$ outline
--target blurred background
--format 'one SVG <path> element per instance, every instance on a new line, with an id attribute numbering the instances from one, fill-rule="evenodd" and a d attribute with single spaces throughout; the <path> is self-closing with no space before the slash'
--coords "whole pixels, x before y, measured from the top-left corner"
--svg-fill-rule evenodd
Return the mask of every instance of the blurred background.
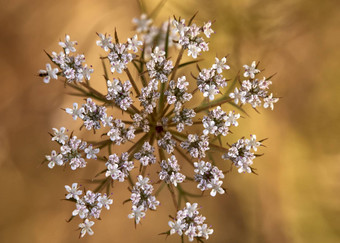
<path id="1" fill-rule="evenodd" d="M 257 242 L 298 243 L 340 242 L 340 97 L 340 47 L 340 2 L 336 0 L 244 0 L 234 1 L 212 0 L 167 0 L 155 20 L 159 24 L 173 14 L 188 19 L 198 10 L 197 23 L 215 19 L 213 27 L 216 33 L 210 40 L 210 55 L 204 54 L 204 65 L 210 66 L 216 53 L 219 58 L 229 53 L 229 62 L 235 74 L 241 69 L 243 64 L 249 64 L 254 60 L 260 61 L 266 77 L 276 72 L 272 89 L 276 96 L 283 97 L 272 112 L 262 109 L 260 115 L 248 107 L 247 111 L 250 117 L 243 119 L 233 135 L 229 139 L 231 144 L 243 135 L 256 134 L 258 138 L 269 138 L 262 149 L 265 155 L 255 160 L 254 164 L 259 175 L 229 173 L 224 183 L 227 188 L 227 194 L 213 198 L 207 196 L 197 200 L 202 207 L 201 212 L 215 231 L 208 242 L 253 243 Z M 58 242 L 164 242 L 166 237 L 157 234 L 167 230 L 168 214 L 176 214 L 165 190 L 161 193 L 159 199 L 162 203 L 157 212 L 149 212 L 136 229 L 127 215 L 130 211 L 130 204 L 122 206 L 122 201 L 130 196 L 125 184 L 116 186 L 113 197 L 115 202 L 110 211 L 102 213 L 102 221 L 97 221 L 94 227 L 95 235 L 79 240 L 77 231 L 78 219 L 66 224 L 74 206 L 61 200 L 65 194 L 64 185 L 93 176 L 93 171 L 83 170 L 72 172 L 58 168 L 51 170 L 40 163 L 55 147 L 48 134 L 52 127 L 64 126 L 75 130 L 80 123 L 76 123 L 59 108 L 72 107 L 73 97 L 68 96 L 61 82 L 52 82 L 47 86 L 37 75 L 38 69 L 44 69 L 48 59 L 43 51 L 59 50 L 58 42 L 66 33 L 79 42 L 78 51 L 85 54 L 88 64 L 93 64 L 95 71 L 92 78 L 101 82 L 102 69 L 99 60 L 100 49 L 95 44 L 97 37 L 94 32 L 113 33 L 115 26 L 123 40 L 133 34 L 132 18 L 140 15 L 140 4 L 135 0 L 71 1 L 13 0 L 0 0 L 0 71 L 1 75 L 0 118 L 0 243 L 19 242 L 51 243 Z M 144 0 L 144 8 L 150 13 L 160 1 Z M 176 235 L 167 238 L 166 242 L 179 242 L 180 238 Z"/>

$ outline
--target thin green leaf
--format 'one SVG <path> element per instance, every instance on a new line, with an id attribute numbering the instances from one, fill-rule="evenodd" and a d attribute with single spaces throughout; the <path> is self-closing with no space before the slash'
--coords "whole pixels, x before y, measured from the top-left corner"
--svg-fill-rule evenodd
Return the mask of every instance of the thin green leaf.
<path id="1" fill-rule="evenodd" d="M 189 27 L 190 26 L 192 22 L 198 13 L 198 10 L 191 18 L 188 23 Z"/>
<path id="2" fill-rule="evenodd" d="M 168 58 L 168 53 L 169 41 L 170 25 L 170 20 L 168 23 L 166 35 L 165 42 L 165 57 Z"/>
<path id="3" fill-rule="evenodd" d="M 181 68 L 191 64 L 197 63 L 203 60 L 200 59 L 198 60 L 189 61 L 181 64 L 180 64 L 178 68 Z"/>

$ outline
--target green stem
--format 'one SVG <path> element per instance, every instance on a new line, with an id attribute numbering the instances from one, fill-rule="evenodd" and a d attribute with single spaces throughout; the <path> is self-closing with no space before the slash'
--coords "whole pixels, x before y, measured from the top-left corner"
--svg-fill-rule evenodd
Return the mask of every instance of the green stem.
<path id="1" fill-rule="evenodd" d="M 202 111 L 207 110 L 213 107 L 224 104 L 225 103 L 232 101 L 232 99 L 230 98 L 223 97 L 219 99 L 208 103 L 206 103 L 198 107 L 194 108 L 194 110 L 197 114 L 198 113 Z"/>
<path id="2" fill-rule="evenodd" d="M 137 96 L 140 96 L 140 93 L 138 88 L 128 68 L 126 69 L 125 70 L 125 71 L 127 75 L 130 80 L 133 87 L 135 91 Z"/>
<path id="3" fill-rule="evenodd" d="M 179 64 L 184 52 L 184 48 L 183 47 L 180 51 L 175 64 L 174 68 L 173 68 L 170 80 L 173 80 L 175 76 L 179 66 Z"/>

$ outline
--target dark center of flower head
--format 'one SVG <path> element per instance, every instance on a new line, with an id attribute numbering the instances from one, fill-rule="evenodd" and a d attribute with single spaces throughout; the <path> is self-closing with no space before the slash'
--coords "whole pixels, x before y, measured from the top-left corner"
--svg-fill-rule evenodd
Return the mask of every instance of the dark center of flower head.
<path id="1" fill-rule="evenodd" d="M 156 128 L 155 128 L 157 133 L 160 133 L 164 131 L 163 126 L 158 126 L 160 125 L 156 126 Z"/>

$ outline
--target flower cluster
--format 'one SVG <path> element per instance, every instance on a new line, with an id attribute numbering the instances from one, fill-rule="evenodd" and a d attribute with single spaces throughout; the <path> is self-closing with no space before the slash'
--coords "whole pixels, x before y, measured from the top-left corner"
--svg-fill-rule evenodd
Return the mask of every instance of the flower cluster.
<path id="1" fill-rule="evenodd" d="M 204 135 L 199 136 L 196 134 L 189 134 L 186 141 L 182 142 L 180 145 L 182 148 L 188 150 L 188 151 L 193 158 L 204 158 L 206 155 L 205 151 L 209 150 L 209 140 L 208 136 Z"/>
<path id="2" fill-rule="evenodd" d="M 150 57 L 154 46 L 159 47 L 159 49 L 164 50 L 165 48 L 165 43 L 167 42 L 169 47 L 175 46 L 180 47 L 176 42 L 178 42 L 178 34 L 175 33 L 175 27 L 168 21 L 163 22 L 160 27 L 151 24 L 153 23 L 152 19 L 149 19 L 146 14 L 142 14 L 139 19 L 134 17 L 133 22 L 136 26 L 136 32 L 140 33 L 141 38 L 144 43 L 144 54 L 146 58 Z M 168 41 L 165 40 L 168 35 Z"/>
<path id="3" fill-rule="evenodd" d="M 94 218 L 99 220 L 102 209 L 105 208 L 108 210 L 110 209 L 110 206 L 114 201 L 108 197 L 107 194 L 96 193 L 90 190 L 87 190 L 85 195 L 81 197 L 83 191 L 79 190 L 78 183 L 73 183 L 71 187 L 66 184 L 65 188 L 68 193 L 66 196 L 67 200 L 75 201 L 76 209 L 72 213 L 73 218 L 78 215 L 84 222 L 78 225 L 81 230 L 81 238 L 87 233 L 92 236 L 93 232 L 91 228 L 94 224 L 94 222 L 89 220 Z"/>
<path id="4" fill-rule="evenodd" d="M 129 161 L 129 156 L 127 152 L 123 152 L 125 153 L 122 153 L 120 159 L 117 154 L 114 154 L 110 155 L 108 160 L 105 165 L 106 165 L 107 169 L 106 173 L 106 177 L 110 177 L 114 180 L 119 180 L 117 181 L 122 182 L 126 179 L 125 178 L 129 176 L 129 172 L 134 168 L 134 164 L 133 161 Z"/>
<path id="5" fill-rule="evenodd" d="M 165 58 L 165 52 L 158 49 L 160 48 L 156 47 L 151 55 L 151 60 L 146 63 L 146 67 L 148 71 L 150 78 L 154 80 L 158 80 L 162 83 L 167 82 L 168 80 L 168 76 L 172 70 L 173 68 L 172 61 Z"/>
<path id="6" fill-rule="evenodd" d="M 183 76 L 179 78 L 178 79 L 176 83 L 173 79 L 169 83 L 169 87 L 165 94 L 167 96 L 167 100 L 168 104 L 174 104 L 175 106 L 175 111 L 181 110 L 180 109 L 184 103 L 188 101 L 192 98 L 192 94 L 188 93 L 187 93 L 189 82 L 186 82 L 186 78 L 187 77 Z"/>
<path id="7" fill-rule="evenodd" d="M 178 33 L 179 37 L 178 42 L 182 47 L 184 49 L 188 49 L 188 56 L 192 56 L 193 58 L 197 58 L 198 55 L 203 51 L 207 51 L 209 50 L 208 43 L 204 40 L 202 36 L 202 31 L 206 37 L 210 38 L 211 33 L 213 33 L 213 30 L 211 28 L 211 23 L 210 21 L 202 26 L 196 26 L 196 24 L 191 24 L 190 21 L 188 25 L 185 24 L 185 20 L 183 19 L 176 20 L 177 19 L 173 20 L 174 29 L 175 33 Z"/>
<path id="8" fill-rule="evenodd" d="M 136 224 L 140 223 L 140 219 L 144 217 L 145 213 L 148 209 L 152 210 L 156 210 L 156 208 L 160 203 L 156 200 L 155 196 L 151 195 L 153 191 L 153 186 L 149 183 L 149 179 L 150 178 L 139 175 L 136 183 L 132 189 L 131 192 L 130 200 L 132 201 L 132 213 L 127 216 L 132 219 L 134 219 Z"/>
<path id="9" fill-rule="evenodd" d="M 152 146 L 151 146 L 149 142 L 145 142 L 142 147 L 142 149 L 138 152 L 134 154 L 135 159 L 139 160 L 142 165 L 145 166 L 153 164 L 156 162 L 156 158 L 154 154 L 155 148 Z"/>
<path id="10" fill-rule="evenodd" d="M 130 96 L 130 90 L 132 86 L 129 80 L 128 80 L 124 83 L 117 79 L 114 79 L 113 82 L 109 81 L 110 80 L 107 81 L 108 93 L 106 97 L 107 100 L 114 100 L 116 105 L 117 105 L 123 110 L 127 110 L 130 106 L 132 104 L 132 100 Z"/>
<path id="11" fill-rule="evenodd" d="M 199 73 L 197 79 L 197 83 L 198 89 L 202 92 L 204 97 L 208 97 L 210 101 L 211 100 L 214 100 L 215 96 L 216 95 L 220 93 L 219 88 L 223 88 L 227 86 L 227 84 L 226 80 L 221 73 L 222 73 L 222 71 L 226 69 L 230 69 L 230 67 L 224 63 L 226 63 L 226 57 L 225 57 L 220 60 L 216 57 L 215 62 L 210 69 L 202 69 Z"/>
<path id="12" fill-rule="evenodd" d="M 235 166 L 239 168 L 238 171 L 239 173 L 246 172 L 250 173 L 254 170 L 251 166 L 253 163 L 253 159 L 257 156 L 250 150 L 257 151 L 257 147 L 258 147 L 262 144 L 258 141 L 256 141 L 256 135 L 252 135 L 251 134 L 250 139 L 239 139 L 236 143 L 232 144 L 227 153 L 223 155 L 222 156 L 223 159 L 230 160 L 235 164 Z"/>
<path id="13" fill-rule="evenodd" d="M 176 143 L 172 138 L 172 134 L 170 132 L 166 132 L 163 138 L 159 140 L 158 139 L 158 144 L 161 148 L 165 149 L 168 154 L 170 154 L 174 151 L 174 147 L 176 144 Z"/>
<path id="14" fill-rule="evenodd" d="M 156 90 L 158 90 L 158 81 L 154 80 L 151 80 L 148 85 L 141 90 L 141 95 L 139 98 L 141 104 L 144 108 L 146 113 L 149 114 L 153 113 L 154 109 L 157 105 L 157 101 L 158 101 L 160 97 L 160 93 Z"/>
<path id="15" fill-rule="evenodd" d="M 197 203 L 191 204 L 187 201 L 186 206 L 183 210 L 179 210 L 174 221 L 169 221 L 168 223 L 171 229 L 169 233 L 171 235 L 175 233 L 179 234 L 181 237 L 183 234 L 188 237 L 189 241 L 193 241 L 194 239 L 201 240 L 201 238 L 208 239 L 213 232 L 213 228 L 212 230 L 208 225 L 204 223 L 206 218 L 199 214 L 197 207 Z"/>
<path id="16" fill-rule="evenodd" d="M 150 131 L 149 119 L 148 121 L 147 117 L 147 113 L 143 112 L 140 113 L 142 114 L 136 113 L 132 116 L 133 124 L 133 126 L 136 128 L 140 128 L 146 133 Z"/>
<path id="17" fill-rule="evenodd" d="M 210 195 L 214 197 L 218 191 L 219 194 L 224 194 L 225 192 L 223 188 L 221 186 L 223 182 L 223 181 L 219 180 L 224 178 L 224 175 L 222 171 L 217 168 L 217 167 L 212 165 L 210 162 L 200 161 L 201 162 L 196 162 L 194 163 L 195 171 L 194 169 L 195 175 L 195 181 L 199 182 L 197 188 L 203 191 L 210 189 L 211 189 Z"/>
<path id="18" fill-rule="evenodd" d="M 237 118 L 238 119 L 240 118 L 240 114 L 236 114 L 233 112 L 231 110 L 227 116 L 226 111 L 225 113 L 219 105 L 215 110 L 209 111 L 208 116 L 204 116 L 202 121 L 204 129 L 203 131 L 204 135 L 213 134 L 216 136 L 221 135 L 225 136 L 228 134 L 229 128 L 231 125 L 238 126 Z"/>
<path id="19" fill-rule="evenodd" d="M 176 188 L 177 184 L 178 183 L 182 183 L 185 179 L 185 175 L 184 175 L 179 172 L 180 168 L 178 164 L 178 162 L 175 156 L 173 155 L 167 160 L 162 160 L 161 164 L 160 165 L 162 170 L 160 171 L 159 176 L 160 180 L 162 180 L 166 182 L 167 184 L 172 183 Z"/>
<path id="20" fill-rule="evenodd" d="M 278 102 L 279 98 L 275 98 L 272 93 L 269 94 L 268 90 L 272 82 L 264 77 L 260 80 L 255 77 L 261 71 L 257 69 L 257 65 L 254 60 L 251 65 L 252 66 L 244 65 L 245 71 L 243 76 L 247 78 L 248 77 L 251 79 L 247 80 L 243 80 L 240 88 L 235 88 L 235 91 L 228 96 L 234 100 L 235 104 L 242 103 L 240 104 L 250 103 L 254 109 L 258 106 L 261 106 L 263 101 L 263 107 L 266 108 L 270 107 L 273 111 L 274 107 L 274 103 Z"/>
<path id="21" fill-rule="evenodd" d="M 65 109 L 66 113 L 71 114 L 75 121 L 78 117 L 84 121 L 84 125 L 87 130 L 96 129 L 100 129 L 102 123 L 104 127 L 105 126 L 109 124 L 112 118 L 108 117 L 106 111 L 106 107 L 104 106 L 99 106 L 95 104 L 91 98 L 87 98 L 85 105 L 84 103 L 78 110 L 78 104 L 76 103 L 73 104 L 73 108 L 67 108 Z"/>
<path id="22" fill-rule="evenodd" d="M 126 141 L 134 139 L 135 135 L 135 133 L 134 135 L 135 130 L 134 126 L 130 126 L 129 128 L 126 128 L 126 126 L 124 122 L 121 122 L 123 121 L 119 119 L 115 119 L 113 120 L 113 124 L 110 128 L 110 130 L 107 134 L 107 136 L 109 136 L 111 140 L 112 141 L 119 145 L 126 142 Z"/>
<path id="23" fill-rule="evenodd" d="M 199 215 L 196 203 L 190 204 L 191 198 L 202 196 L 189 192 L 187 185 L 193 182 L 202 192 L 209 191 L 212 197 L 226 192 L 222 186 L 225 173 L 220 170 L 227 161 L 214 159 L 221 156 L 237 167 L 239 172 L 254 172 L 252 165 L 258 148 L 263 140 L 257 141 L 255 134 L 248 139 L 242 138 L 228 148 L 225 144 L 229 137 L 231 126 L 237 127 L 241 115 L 235 111 L 245 112 L 239 105 L 251 104 L 254 109 L 259 106 L 273 109 L 273 105 L 278 101 L 269 90 L 271 80 L 256 78 L 260 71 L 255 61 L 249 66 L 245 65 L 244 80 L 237 86 L 238 75 L 231 79 L 232 72 L 224 72 L 230 69 L 226 56 L 221 58 L 215 57 L 211 66 L 202 70 L 197 63 L 197 75 L 190 67 L 201 60 L 184 60 L 184 58 L 195 59 L 205 51 L 209 51 L 207 39 L 214 32 L 209 21 L 200 26 L 193 23 L 194 17 L 187 22 L 180 18 L 170 19 L 159 26 L 155 26 L 147 14 L 133 20 L 137 34 L 120 43 L 116 30 L 114 36 L 98 33 L 96 44 L 104 50 L 105 54 L 101 59 L 104 69 L 104 81 L 107 88 L 103 93 L 91 84 L 99 82 L 89 82 L 93 69 L 86 66 L 84 54 L 74 54 L 76 42 L 66 35 L 65 41 L 59 43 L 63 50 L 59 55 L 54 52 L 47 55 L 56 67 L 46 64 L 46 70 L 40 70 L 39 74 L 45 83 L 49 83 L 51 79 L 58 79 L 75 91 L 70 94 L 85 98 L 84 104 L 73 103 L 73 107 L 64 109 L 74 120 L 81 119 L 84 123 L 80 126 L 100 135 L 89 142 L 79 139 L 72 133 L 68 135 L 65 126 L 59 129 L 53 128 L 52 139 L 60 145 L 60 152 L 52 151 L 45 160 L 50 168 L 69 164 L 72 170 L 86 167 L 87 163 L 86 159 L 94 159 L 101 162 L 99 170 L 93 176 L 92 185 L 99 184 L 92 190 L 80 191 L 77 183 L 65 187 L 68 193 L 66 199 L 75 203 L 76 209 L 72 212 L 73 217 L 78 215 L 82 221 L 79 225 L 82 238 L 86 233 L 92 235 L 93 218 L 98 219 L 103 208 L 109 208 L 113 200 L 107 197 L 116 182 L 128 183 L 131 196 L 125 202 L 132 201 L 132 210 L 128 217 L 138 224 L 148 210 L 155 211 L 161 203 L 155 198 L 166 187 L 177 211 L 185 199 L 186 206 L 183 210 L 179 210 L 174 220 L 169 222 L 171 229 L 164 234 L 169 235 L 175 233 L 188 236 L 189 241 L 196 239 L 201 242 L 212 234 L 213 230 L 204 223 L 205 217 Z M 184 162 L 193 167 L 194 176 L 186 175 Z M 229 80 L 234 80 L 230 86 L 236 88 L 231 92 L 225 89 Z M 122 74 L 111 79 L 106 71 L 111 71 L 111 75 Z M 120 156 L 116 151 L 122 150 Z M 234 110 L 230 110 L 229 104 Z"/>
<path id="24" fill-rule="evenodd" d="M 59 44 L 64 50 L 58 54 L 56 52 L 52 52 L 52 57 L 50 54 L 49 56 L 52 62 L 57 65 L 61 70 L 60 74 L 58 68 L 51 69 L 51 65 L 49 64 L 46 65 L 46 70 L 40 70 L 39 75 L 44 77 L 44 82 L 49 83 L 51 78 L 53 79 L 57 79 L 59 75 L 65 77 L 67 82 L 71 83 L 74 82 L 83 82 L 84 79 L 88 81 L 91 77 L 90 76 L 94 70 L 90 67 L 87 66 L 87 64 L 83 64 L 85 61 L 85 56 L 82 54 L 78 54 L 75 56 L 70 55 L 71 52 L 76 52 L 76 48 L 74 46 L 78 43 L 75 41 L 71 41 L 69 35 L 65 35 L 65 42 L 59 42 Z"/>
<path id="25" fill-rule="evenodd" d="M 102 34 L 98 34 L 99 38 L 101 39 L 97 41 L 97 45 L 103 48 L 105 52 L 109 52 L 107 58 L 109 59 L 111 66 L 111 71 L 112 73 L 116 71 L 117 73 L 121 73 L 125 70 L 127 69 L 127 65 L 132 61 L 135 56 L 135 54 L 128 52 L 132 50 L 134 53 L 138 51 L 138 46 L 142 45 L 142 42 L 138 40 L 136 35 L 130 39 L 128 39 L 126 43 L 114 43 L 113 44 L 111 36 L 107 36 Z M 118 38 L 116 36 L 116 41 L 118 42 Z"/>
<path id="26" fill-rule="evenodd" d="M 60 130 L 53 128 L 54 134 L 51 141 L 57 141 L 61 145 L 60 149 L 60 153 L 58 153 L 54 150 L 52 150 L 51 155 L 47 155 L 45 156 L 48 163 L 48 167 L 52 169 L 55 165 L 62 166 L 65 166 L 68 162 L 72 170 L 76 170 L 78 168 L 82 168 L 86 167 L 86 162 L 83 157 L 85 153 L 87 159 L 95 159 L 97 158 L 96 154 L 99 153 L 99 148 L 93 148 L 93 146 L 86 144 L 88 143 L 77 138 L 77 136 L 73 136 L 69 139 L 68 135 L 65 134 L 66 129 L 63 127 L 61 127 Z"/>
<path id="27" fill-rule="evenodd" d="M 176 127 L 177 131 L 181 132 L 184 130 L 184 126 L 192 126 L 193 124 L 192 117 L 193 119 L 196 115 L 196 114 L 193 109 L 191 109 L 183 108 L 183 109 L 175 113 L 175 114 L 172 120 L 176 125 L 177 123 Z"/>

